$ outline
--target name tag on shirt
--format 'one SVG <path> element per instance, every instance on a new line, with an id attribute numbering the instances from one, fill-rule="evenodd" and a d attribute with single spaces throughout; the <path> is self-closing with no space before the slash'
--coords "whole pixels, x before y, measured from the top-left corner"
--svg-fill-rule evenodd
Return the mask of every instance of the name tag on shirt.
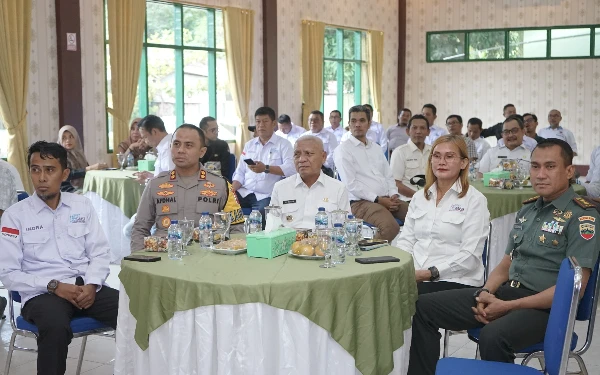
<path id="1" fill-rule="evenodd" d="M 296 203 L 296 200 L 286 200 L 288 201 L 283 201 L 283 204 L 291 204 Z"/>

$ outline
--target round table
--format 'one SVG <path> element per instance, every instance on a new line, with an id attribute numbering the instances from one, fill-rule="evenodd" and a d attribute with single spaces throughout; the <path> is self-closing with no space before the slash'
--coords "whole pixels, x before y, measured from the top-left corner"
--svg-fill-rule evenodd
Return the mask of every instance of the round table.
<path id="1" fill-rule="evenodd" d="M 318 268 L 322 261 L 301 260 L 285 255 L 272 259 L 249 258 L 246 254 L 232 256 L 220 255 L 194 245 L 189 256 L 175 262 L 161 253 L 161 261 L 153 263 L 122 261 L 120 275 L 121 285 L 115 365 L 115 374 L 278 374 L 283 373 L 306 374 L 405 374 L 408 364 L 411 320 L 414 313 L 417 294 L 412 256 L 402 250 L 389 246 L 368 252 L 365 256 L 393 255 L 401 260 L 396 263 L 361 265 L 348 256 L 345 264 L 331 269 Z"/>

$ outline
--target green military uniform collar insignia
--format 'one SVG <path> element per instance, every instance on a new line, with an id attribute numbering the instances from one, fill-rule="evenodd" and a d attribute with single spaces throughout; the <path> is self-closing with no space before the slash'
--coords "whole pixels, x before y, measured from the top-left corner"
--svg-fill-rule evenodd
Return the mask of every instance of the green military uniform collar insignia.
<path id="1" fill-rule="evenodd" d="M 523 201 L 522 204 L 527 204 L 532 203 L 537 201 L 540 197 L 539 195 L 532 197 Z"/>
<path id="2" fill-rule="evenodd" d="M 577 195 L 574 191 L 572 187 L 569 187 L 563 194 L 554 200 L 549 203 L 557 209 L 561 211 L 565 211 L 571 201 Z M 543 199 L 541 199 L 536 202 L 537 209 L 541 209 L 544 205 Z"/>
<path id="3" fill-rule="evenodd" d="M 595 208 L 595 205 L 584 198 L 579 196 L 575 197 L 574 196 L 573 200 L 576 204 L 585 209 L 594 208 Z"/>

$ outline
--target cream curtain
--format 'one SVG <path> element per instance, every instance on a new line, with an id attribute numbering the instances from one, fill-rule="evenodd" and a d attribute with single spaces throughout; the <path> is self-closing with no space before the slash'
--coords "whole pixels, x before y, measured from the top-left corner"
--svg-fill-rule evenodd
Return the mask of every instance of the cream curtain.
<path id="1" fill-rule="evenodd" d="M 368 78 L 373 104 L 374 111 L 373 118 L 375 120 L 381 122 L 381 106 L 382 84 L 383 56 L 383 49 L 384 37 L 383 32 L 372 30 L 367 32 L 367 41 L 366 46 Z"/>
<path id="2" fill-rule="evenodd" d="M 32 193 L 32 186 L 27 167 L 26 155 L 28 146 L 26 123 L 27 114 L 26 109 L 28 90 L 28 77 L 30 61 L 31 27 L 32 0 L 1 0 L 0 5 L 0 61 L 0 114 L 9 136 L 8 162 L 15 166 L 19 172 L 25 188 L 28 192 Z"/>
<path id="3" fill-rule="evenodd" d="M 325 24 L 320 22 L 304 20 L 302 22 L 302 98 L 304 103 L 302 114 L 302 126 L 308 129 L 308 118 L 311 111 L 316 110 L 320 110 L 321 106 L 323 91 L 323 64 Z"/>
<path id="4" fill-rule="evenodd" d="M 225 7 L 223 13 L 224 20 L 225 38 L 226 56 L 228 71 L 229 85 L 236 107 L 237 114 L 240 121 L 239 127 L 236 133 L 236 145 L 235 152 L 237 157 L 239 157 L 245 144 L 250 138 L 250 134 L 247 128 L 249 121 L 249 106 L 251 86 L 252 81 L 254 28 L 254 11 L 232 7 Z"/>
<path id="5" fill-rule="evenodd" d="M 129 126 L 136 95 L 139 76 L 141 56 L 145 23 L 145 12 L 146 0 L 108 0 L 108 24 L 112 99 L 112 108 L 108 107 L 108 111 L 113 117 L 113 147 L 115 151 L 117 145 L 129 136 Z"/>

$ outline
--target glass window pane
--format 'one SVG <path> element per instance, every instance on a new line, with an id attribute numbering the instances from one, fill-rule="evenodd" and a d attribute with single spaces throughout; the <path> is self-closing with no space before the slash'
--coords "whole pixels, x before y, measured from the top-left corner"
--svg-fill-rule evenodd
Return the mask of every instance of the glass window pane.
<path id="1" fill-rule="evenodd" d="M 208 51 L 184 50 L 184 122 L 198 125 L 201 118 L 209 115 L 209 104 L 208 77 L 209 73 L 208 64 Z"/>
<path id="2" fill-rule="evenodd" d="M 215 10 L 215 35 L 216 39 L 215 44 L 216 48 L 225 49 L 224 33 L 223 14 L 222 10 Z"/>
<path id="3" fill-rule="evenodd" d="M 542 58 L 546 57 L 547 51 L 547 30 L 517 30 L 509 32 L 509 58 Z"/>
<path id="4" fill-rule="evenodd" d="M 430 61 L 448 61 L 465 60 L 465 33 L 446 33 L 444 34 L 429 34 L 428 46 L 429 50 L 429 57 Z"/>
<path id="5" fill-rule="evenodd" d="M 209 47 L 208 36 L 208 22 L 209 10 L 203 8 L 193 7 L 183 7 L 183 39 L 184 45 L 200 47 Z"/>
<path id="6" fill-rule="evenodd" d="M 338 108 L 337 101 L 337 69 L 338 63 L 331 61 L 324 61 L 324 76 L 323 81 L 324 85 L 323 102 L 324 113 L 327 114 L 334 110 L 343 110 L 340 108 Z M 302 126 L 303 124 L 296 123 L 296 124 Z"/>
<path id="7" fill-rule="evenodd" d="M 355 52 L 358 47 L 359 49 L 359 46 L 355 46 L 355 32 L 353 31 L 347 30 L 343 30 L 343 35 L 344 49 L 343 51 L 344 55 L 344 59 L 351 60 L 351 59 L 355 59 Z"/>
<path id="8" fill-rule="evenodd" d="M 146 15 L 147 39 L 147 43 L 162 44 L 169 44 L 171 45 L 175 43 L 175 8 L 173 4 L 147 2 Z"/>
<path id="9" fill-rule="evenodd" d="M 565 57 L 590 56 L 591 30 L 588 28 L 575 28 L 573 29 L 555 29 L 551 30 L 551 57 Z"/>
<path id="10" fill-rule="evenodd" d="M 362 103 L 356 103 L 355 98 L 355 63 L 344 63 L 344 73 L 343 96 L 343 113 L 347 113 L 349 109 L 353 106 Z"/>
<path id="11" fill-rule="evenodd" d="M 337 58 L 337 50 L 336 29 L 327 28 L 325 29 L 324 48 L 324 57 L 329 58 Z"/>
<path id="12" fill-rule="evenodd" d="M 596 28 L 595 31 L 595 56 L 600 56 L 600 28 Z"/>
<path id="13" fill-rule="evenodd" d="M 504 31 L 495 31 L 491 32 L 473 32 L 469 33 L 469 60 L 486 60 L 503 59 L 505 52 L 505 35 Z"/>
<path id="14" fill-rule="evenodd" d="M 216 52 L 216 99 L 217 111 L 216 115 L 219 125 L 219 138 L 225 140 L 235 140 L 236 128 L 237 124 L 239 124 L 239 119 L 237 116 L 237 112 L 228 84 L 228 73 L 225 52 Z"/>
<path id="15" fill-rule="evenodd" d="M 149 113 L 161 117 L 164 122 L 168 132 L 172 133 L 176 129 L 175 84 L 176 80 L 175 73 L 175 51 L 171 49 L 161 48 L 149 48 L 147 49 L 148 73 L 148 97 Z"/>

